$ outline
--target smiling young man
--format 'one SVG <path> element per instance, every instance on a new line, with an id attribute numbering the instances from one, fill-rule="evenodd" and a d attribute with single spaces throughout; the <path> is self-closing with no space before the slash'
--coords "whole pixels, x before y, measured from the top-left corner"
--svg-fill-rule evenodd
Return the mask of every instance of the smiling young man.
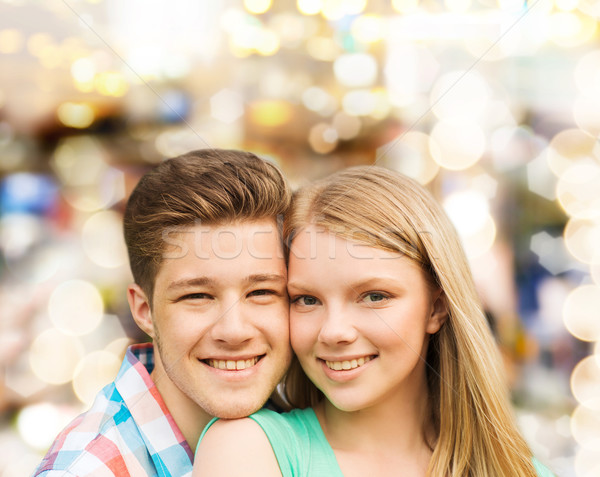
<path id="1" fill-rule="evenodd" d="M 34 475 L 49 477 L 69 475 L 80 476 L 185 476 L 191 473 L 195 446 L 206 423 L 214 416 L 225 418 L 243 417 L 261 408 L 285 373 L 291 359 L 288 325 L 287 275 L 278 222 L 290 204 L 291 194 L 278 168 L 250 153 L 238 151 L 207 149 L 193 152 L 165 161 L 142 178 L 126 204 L 124 229 L 134 281 L 127 291 L 132 315 L 139 327 L 153 339 L 153 343 L 129 347 L 117 378 L 99 393 L 91 409 L 74 420 L 57 438 Z"/>

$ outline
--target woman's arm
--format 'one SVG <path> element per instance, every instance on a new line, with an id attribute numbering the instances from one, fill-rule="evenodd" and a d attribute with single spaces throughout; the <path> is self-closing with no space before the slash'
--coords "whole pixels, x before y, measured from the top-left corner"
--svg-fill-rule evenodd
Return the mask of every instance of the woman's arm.
<path id="1" fill-rule="evenodd" d="M 253 420 L 246 418 L 234 420 L 218 420 L 207 430 L 196 452 L 192 477 L 229 477 L 233 475 L 243 475 L 249 477 L 282 477 L 275 455 L 268 439 L 261 427 Z"/>

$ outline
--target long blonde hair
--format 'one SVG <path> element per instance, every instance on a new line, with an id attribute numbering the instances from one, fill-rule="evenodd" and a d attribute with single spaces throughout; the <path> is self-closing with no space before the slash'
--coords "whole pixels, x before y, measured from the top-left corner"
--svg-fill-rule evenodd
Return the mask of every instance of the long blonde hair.
<path id="1" fill-rule="evenodd" d="M 512 411 L 502 365 L 496 345 L 482 310 L 466 258 L 455 230 L 441 207 L 423 187 L 413 180 L 395 172 L 375 166 L 362 166 L 344 170 L 300 190 L 294 199 L 294 203 L 284 222 L 284 238 L 288 247 L 298 231 L 310 224 L 315 225 L 349 240 L 389 251 L 401 253 L 418 263 L 442 290 L 446 297 L 448 318 L 440 330 L 430 338 L 427 355 L 427 379 L 429 392 L 430 418 L 437 435 L 427 475 L 459 477 L 537 476 L 530 450 L 517 428 Z M 285 397 L 293 406 L 302 408 L 315 405 L 323 396 L 304 374 L 296 359 L 284 382 Z"/>

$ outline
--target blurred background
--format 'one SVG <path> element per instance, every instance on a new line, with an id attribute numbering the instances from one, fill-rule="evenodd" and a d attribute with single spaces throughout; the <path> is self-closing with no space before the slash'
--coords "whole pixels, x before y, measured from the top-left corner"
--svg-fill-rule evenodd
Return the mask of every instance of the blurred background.
<path id="1" fill-rule="evenodd" d="M 159 161 L 192 149 L 211 147 L 248 149 L 279 164 L 295 187 L 349 165 L 373 163 L 411 175 L 427 186 L 444 205 L 462 237 L 491 324 L 503 352 L 519 422 L 536 455 L 561 477 L 600 475 L 600 0 L 237 0 L 0 0 L 0 433 L 0 476 L 28 476 L 64 424 L 88 407 L 97 391 L 114 378 L 127 344 L 147 339 L 134 325 L 126 303 L 125 288 L 131 279 L 120 228 L 124 202 L 141 175 Z"/>

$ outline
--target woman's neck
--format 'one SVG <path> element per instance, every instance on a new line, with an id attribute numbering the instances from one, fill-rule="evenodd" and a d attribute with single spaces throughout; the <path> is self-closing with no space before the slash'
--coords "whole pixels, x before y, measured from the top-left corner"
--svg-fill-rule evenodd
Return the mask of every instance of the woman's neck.
<path id="1" fill-rule="evenodd" d="M 369 475 L 386 475 L 387 469 L 398 471 L 399 466 L 407 471 L 406 475 L 424 475 L 432 453 L 431 444 L 434 440 L 434 434 L 431 424 L 428 404 L 426 391 L 419 399 L 390 399 L 383 403 L 359 411 L 347 412 L 339 410 L 326 399 L 315 408 L 315 412 L 345 476 L 359 475 L 367 469 L 371 469 Z"/>

